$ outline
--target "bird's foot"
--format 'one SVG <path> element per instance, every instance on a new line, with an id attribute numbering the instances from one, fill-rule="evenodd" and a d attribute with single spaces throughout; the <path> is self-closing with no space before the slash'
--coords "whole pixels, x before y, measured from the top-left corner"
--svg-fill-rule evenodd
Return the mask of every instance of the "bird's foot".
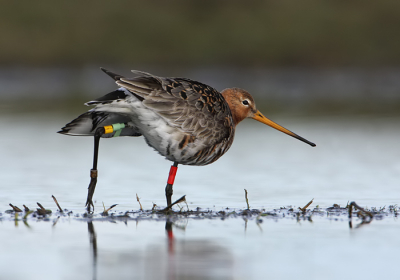
<path id="1" fill-rule="evenodd" d="M 92 200 L 89 201 L 89 199 L 87 199 L 86 204 L 85 206 L 87 207 L 87 211 L 88 213 L 92 213 L 94 210 L 94 205 Z"/>
<path id="2" fill-rule="evenodd" d="M 94 211 L 94 207 L 93 200 L 92 200 L 96 185 L 97 181 L 97 177 L 98 173 L 97 170 L 93 169 L 92 168 L 90 174 L 91 180 L 88 189 L 88 193 L 87 200 L 85 206 L 87 207 L 87 211 L 89 212 L 93 212 Z"/>

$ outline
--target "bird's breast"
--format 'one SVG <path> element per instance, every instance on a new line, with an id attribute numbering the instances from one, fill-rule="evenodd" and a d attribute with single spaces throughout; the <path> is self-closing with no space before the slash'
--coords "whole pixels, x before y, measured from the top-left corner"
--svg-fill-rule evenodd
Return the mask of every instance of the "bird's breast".
<path id="1" fill-rule="evenodd" d="M 217 126 L 218 128 L 214 129 L 200 125 L 201 119 L 198 119 L 199 125 L 199 129 L 192 132 L 185 131 L 184 128 L 164 118 L 152 110 L 147 108 L 139 103 L 135 103 L 136 107 L 132 108 L 132 121 L 146 140 L 146 143 L 167 159 L 185 165 L 206 165 L 215 161 L 225 154 L 230 147 L 232 143 L 234 135 L 234 129 L 230 126 Z"/>
<path id="2" fill-rule="evenodd" d="M 206 165 L 214 162 L 227 152 L 233 141 L 233 132 L 230 137 L 218 142 L 213 141 L 208 137 L 202 138 L 183 132 L 180 128 L 175 128 L 170 126 L 162 120 L 158 120 L 148 124 L 145 131 L 141 131 L 148 145 L 152 147 L 168 160 L 185 165 L 198 165 L 196 166 Z"/>

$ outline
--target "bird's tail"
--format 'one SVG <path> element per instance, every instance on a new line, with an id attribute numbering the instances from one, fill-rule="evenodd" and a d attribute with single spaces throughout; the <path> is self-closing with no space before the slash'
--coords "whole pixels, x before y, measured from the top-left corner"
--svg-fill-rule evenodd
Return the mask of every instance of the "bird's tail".
<path id="1" fill-rule="evenodd" d="M 118 123 L 129 123 L 130 119 L 126 117 L 119 114 L 91 110 L 79 116 L 63 127 L 58 133 L 67 135 L 76 136 L 93 136 L 95 132 L 98 127 L 106 126 Z M 123 128 L 121 132 L 118 132 L 119 136 L 141 136 L 141 135 L 134 126 L 130 125 L 124 128 Z M 114 136 L 115 132 L 110 134 L 106 134 L 101 137 L 105 138 L 109 138 Z"/>

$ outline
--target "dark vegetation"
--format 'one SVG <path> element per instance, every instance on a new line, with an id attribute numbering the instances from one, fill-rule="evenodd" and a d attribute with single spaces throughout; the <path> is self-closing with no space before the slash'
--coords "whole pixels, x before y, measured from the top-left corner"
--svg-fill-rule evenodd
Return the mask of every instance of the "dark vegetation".
<path id="1" fill-rule="evenodd" d="M 400 62 L 400 38 L 398 28 L 400 24 L 400 2 L 387 0 L 377 2 L 372 0 L 362 1 L 226 1 L 79 1 L 56 2 L 47 0 L 37 2 L 23 0 L 3 3 L 0 12 L 0 27 L 1 41 L 0 64 L 45 65 L 83 65 L 97 62 L 127 65 L 149 64 L 174 66 L 204 65 L 279 66 L 315 66 L 319 67 L 346 66 L 374 67 L 379 66 L 397 66 Z"/>

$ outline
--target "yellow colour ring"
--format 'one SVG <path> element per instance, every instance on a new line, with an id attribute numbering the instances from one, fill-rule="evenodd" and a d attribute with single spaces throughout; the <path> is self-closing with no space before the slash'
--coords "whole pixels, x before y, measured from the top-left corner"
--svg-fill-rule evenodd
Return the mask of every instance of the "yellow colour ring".
<path id="1" fill-rule="evenodd" d="M 105 134 L 113 133 L 114 129 L 113 131 L 113 126 L 111 125 L 107 126 L 104 126 Z"/>
<path id="2" fill-rule="evenodd" d="M 115 130 L 115 135 L 112 137 L 116 137 L 120 136 L 121 133 L 123 128 L 125 128 L 125 124 L 123 123 L 118 123 L 116 124 L 111 125 L 107 126 L 104 126 L 105 134 L 109 134 L 114 132 Z"/>

